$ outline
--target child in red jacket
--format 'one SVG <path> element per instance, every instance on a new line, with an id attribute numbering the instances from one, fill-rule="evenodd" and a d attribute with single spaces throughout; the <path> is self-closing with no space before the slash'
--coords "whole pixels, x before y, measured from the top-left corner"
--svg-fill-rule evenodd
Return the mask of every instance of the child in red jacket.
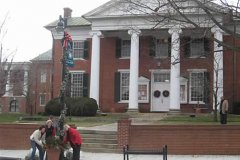
<path id="1" fill-rule="evenodd" d="M 64 142 L 70 142 L 70 144 L 73 150 L 73 160 L 79 160 L 80 156 L 80 152 L 82 141 L 82 139 L 80 133 L 75 129 L 70 127 L 69 125 L 65 124 L 64 127 L 65 135 Z"/>

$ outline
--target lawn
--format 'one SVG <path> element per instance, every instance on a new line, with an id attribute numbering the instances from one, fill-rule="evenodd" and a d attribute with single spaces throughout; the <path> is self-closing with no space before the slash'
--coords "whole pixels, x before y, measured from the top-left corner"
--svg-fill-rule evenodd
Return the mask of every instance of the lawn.
<path id="1" fill-rule="evenodd" d="M 220 124 L 220 118 L 218 114 L 218 122 L 214 122 L 213 119 L 213 114 L 200 114 L 193 117 L 192 117 L 189 115 L 172 115 L 168 116 L 161 120 L 156 122 L 156 124 L 204 124 L 208 125 L 213 124 Z M 228 124 L 240 124 L 240 115 L 228 114 Z"/>
<path id="2" fill-rule="evenodd" d="M 126 113 L 109 113 L 105 115 L 98 115 L 94 117 L 66 117 L 66 122 L 70 124 L 74 124 L 77 126 L 87 127 L 101 125 L 113 123 L 115 123 L 120 119 L 128 117 L 132 117 L 137 118 L 146 116 L 146 114 L 142 113 L 130 114 L 130 115 Z M 190 117 L 190 115 L 168 115 L 163 117 L 166 117 L 160 120 L 153 120 L 153 124 L 169 125 L 180 124 L 178 125 L 185 124 L 199 124 L 210 125 L 219 124 L 219 122 L 214 122 L 213 119 L 213 115 L 211 114 L 199 114 L 194 117 Z M 21 114 L 0 114 L 0 123 L 33 123 L 44 124 L 45 122 L 48 118 L 48 116 L 33 116 L 33 117 Z M 240 115 L 236 115 L 230 114 L 228 116 L 228 124 L 240 124 Z M 151 121 L 151 117 L 158 116 L 158 113 L 147 113 L 147 118 L 144 119 L 148 121 L 148 122 Z M 57 115 L 55 118 L 58 119 Z"/>

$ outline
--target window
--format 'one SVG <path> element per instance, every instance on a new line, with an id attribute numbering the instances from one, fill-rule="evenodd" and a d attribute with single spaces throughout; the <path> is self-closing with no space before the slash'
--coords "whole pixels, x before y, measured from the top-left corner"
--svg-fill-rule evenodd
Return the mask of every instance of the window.
<path id="1" fill-rule="evenodd" d="M 123 71 L 121 72 L 120 73 L 120 101 L 125 102 L 127 102 L 129 99 L 129 79 L 130 73 L 127 71 Z M 141 77 L 138 80 L 138 102 L 141 103 L 148 103 L 149 101 L 149 80 L 147 78 Z"/>
<path id="2" fill-rule="evenodd" d="M 182 42 L 183 40 L 184 53 L 186 57 L 197 58 L 201 58 L 205 57 L 210 54 L 210 46 L 209 39 L 205 37 L 203 38 L 197 38 L 183 37 Z"/>
<path id="3" fill-rule="evenodd" d="M 83 97 L 83 72 L 72 72 L 71 75 L 71 97 Z"/>
<path id="4" fill-rule="evenodd" d="M 3 105 L 1 103 L 0 106 L 0 114 L 2 111 Z"/>
<path id="5" fill-rule="evenodd" d="M 131 41 L 129 40 L 122 40 L 121 53 L 121 57 L 130 57 L 130 53 Z"/>
<path id="6" fill-rule="evenodd" d="M 17 100 L 14 100 L 10 101 L 10 112 L 19 112 L 19 102 Z"/>
<path id="7" fill-rule="evenodd" d="M 84 41 L 74 41 L 73 44 L 73 58 L 84 58 Z"/>
<path id="8" fill-rule="evenodd" d="M 197 39 L 192 39 L 191 44 L 191 48 L 190 48 L 191 50 L 190 51 L 191 55 L 189 56 L 194 57 L 198 57 L 204 54 L 204 40 L 203 38 L 199 39 L 201 38 Z"/>
<path id="9" fill-rule="evenodd" d="M 43 70 L 39 73 L 41 74 L 40 77 L 40 82 L 42 83 L 46 83 L 47 79 L 47 75 L 46 70 Z"/>
<path id="10" fill-rule="evenodd" d="M 40 97 L 40 106 L 45 106 L 46 104 L 46 95 L 45 94 L 41 94 Z"/>
<path id="11" fill-rule="evenodd" d="M 157 39 L 156 44 L 156 57 L 161 58 L 165 58 L 169 56 L 169 48 L 170 50 L 169 46 L 169 43 L 172 43 L 170 42 L 169 41 L 166 37 L 166 39 Z"/>
<path id="12" fill-rule="evenodd" d="M 184 78 L 185 77 L 180 77 L 180 102 L 183 103 L 187 103 L 187 89 L 188 79 Z"/>
<path id="13" fill-rule="evenodd" d="M 169 72 L 163 73 L 165 72 L 161 73 L 154 73 L 154 82 L 169 82 L 170 78 L 170 73 Z"/>
<path id="14" fill-rule="evenodd" d="M 203 102 L 204 100 L 204 87 L 205 89 L 204 82 L 204 72 L 194 72 L 190 73 L 190 101 L 193 102 Z"/>
<path id="15" fill-rule="evenodd" d="M 128 72 L 121 72 L 121 76 L 120 85 L 121 85 L 120 90 L 121 94 L 120 92 L 120 100 L 122 101 L 129 100 L 129 81 L 130 73 Z"/>

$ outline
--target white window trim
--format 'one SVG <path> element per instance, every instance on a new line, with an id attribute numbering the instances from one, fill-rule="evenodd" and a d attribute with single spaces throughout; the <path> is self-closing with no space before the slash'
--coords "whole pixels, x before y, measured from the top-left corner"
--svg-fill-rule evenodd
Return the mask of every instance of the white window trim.
<path id="1" fill-rule="evenodd" d="M 82 58 L 75 58 L 74 55 L 74 49 L 75 49 L 73 45 L 72 52 L 73 60 L 85 60 L 84 57 L 83 59 L 84 55 L 83 56 Z M 84 41 L 86 40 L 73 40 L 73 44 L 75 42 L 80 42 L 84 43 Z M 84 53 L 84 44 L 83 45 L 83 55 Z M 79 48 L 78 47 L 78 49 L 79 49 Z"/>
<path id="2" fill-rule="evenodd" d="M 45 106 L 46 104 L 47 94 L 45 93 L 40 93 L 39 96 L 39 106 Z M 45 95 L 45 104 L 41 104 L 41 96 L 44 95 Z"/>
<path id="3" fill-rule="evenodd" d="M 72 70 L 74 71 L 69 71 L 70 74 L 74 73 L 78 74 L 81 73 L 83 74 L 87 71 L 81 70 Z M 72 96 L 72 90 L 70 94 L 71 94 L 71 98 Z"/>
<path id="4" fill-rule="evenodd" d="M 183 104 L 187 104 L 187 98 L 188 100 L 187 94 L 187 90 L 188 90 L 187 86 L 187 82 L 183 82 L 185 83 L 181 82 L 180 85 L 184 85 L 186 88 L 184 93 L 186 98 L 185 99 L 183 102 L 181 99 L 180 103 Z"/>
<path id="5" fill-rule="evenodd" d="M 47 70 L 41 70 L 40 73 L 40 83 L 46 83 L 47 81 Z M 44 80 L 44 81 L 43 82 L 43 80 Z"/>
<path id="6" fill-rule="evenodd" d="M 190 78 L 191 73 L 203 73 L 204 75 L 204 72 L 208 71 L 205 69 L 190 69 L 188 70 L 189 72 L 189 104 L 206 104 L 202 101 L 191 101 L 191 76 Z"/>
<path id="7" fill-rule="evenodd" d="M 118 59 L 130 59 L 131 51 L 131 39 L 126 38 L 122 38 L 121 41 L 121 57 Z M 123 41 L 127 41 L 126 40 L 130 41 L 130 51 L 129 56 L 122 56 L 122 54 L 123 50 L 122 52 L 123 48 L 122 50 L 123 45 Z"/>
<path id="8" fill-rule="evenodd" d="M 147 85 L 147 99 L 145 100 L 138 100 L 139 103 L 149 103 L 149 81 L 147 82 L 138 82 L 138 86 L 141 85 Z"/>
<path id="9" fill-rule="evenodd" d="M 147 100 L 138 100 L 138 103 L 149 103 L 149 79 L 148 81 L 144 81 L 143 83 L 143 81 L 139 81 L 140 76 L 139 78 L 138 76 L 138 85 L 147 85 Z M 120 74 L 125 73 L 129 73 L 130 75 L 130 70 L 128 69 L 118 69 L 118 72 L 122 73 Z M 120 101 L 117 103 L 129 103 L 129 100 L 121 100 L 121 90 L 120 93 Z"/>

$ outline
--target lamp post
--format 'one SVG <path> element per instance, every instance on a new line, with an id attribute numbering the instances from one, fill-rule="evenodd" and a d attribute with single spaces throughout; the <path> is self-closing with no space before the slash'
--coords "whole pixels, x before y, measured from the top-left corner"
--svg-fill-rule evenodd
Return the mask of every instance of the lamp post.
<path id="1" fill-rule="evenodd" d="M 63 32 L 62 45 L 63 50 L 62 63 L 62 83 L 60 89 L 60 95 L 61 113 L 59 118 L 58 125 L 60 133 L 60 139 L 63 140 L 64 136 L 64 123 L 67 110 L 66 104 L 65 101 L 66 90 L 66 86 L 68 83 L 69 72 L 67 67 L 72 67 L 73 65 L 73 60 L 71 55 L 72 51 L 72 41 L 71 37 L 65 30 L 65 29 L 67 26 L 67 19 L 63 18 L 60 15 L 59 18 L 59 22 L 57 23 L 56 30 L 58 32 Z M 64 156 L 64 152 L 62 149 L 60 155 L 60 160 L 63 160 Z"/>

